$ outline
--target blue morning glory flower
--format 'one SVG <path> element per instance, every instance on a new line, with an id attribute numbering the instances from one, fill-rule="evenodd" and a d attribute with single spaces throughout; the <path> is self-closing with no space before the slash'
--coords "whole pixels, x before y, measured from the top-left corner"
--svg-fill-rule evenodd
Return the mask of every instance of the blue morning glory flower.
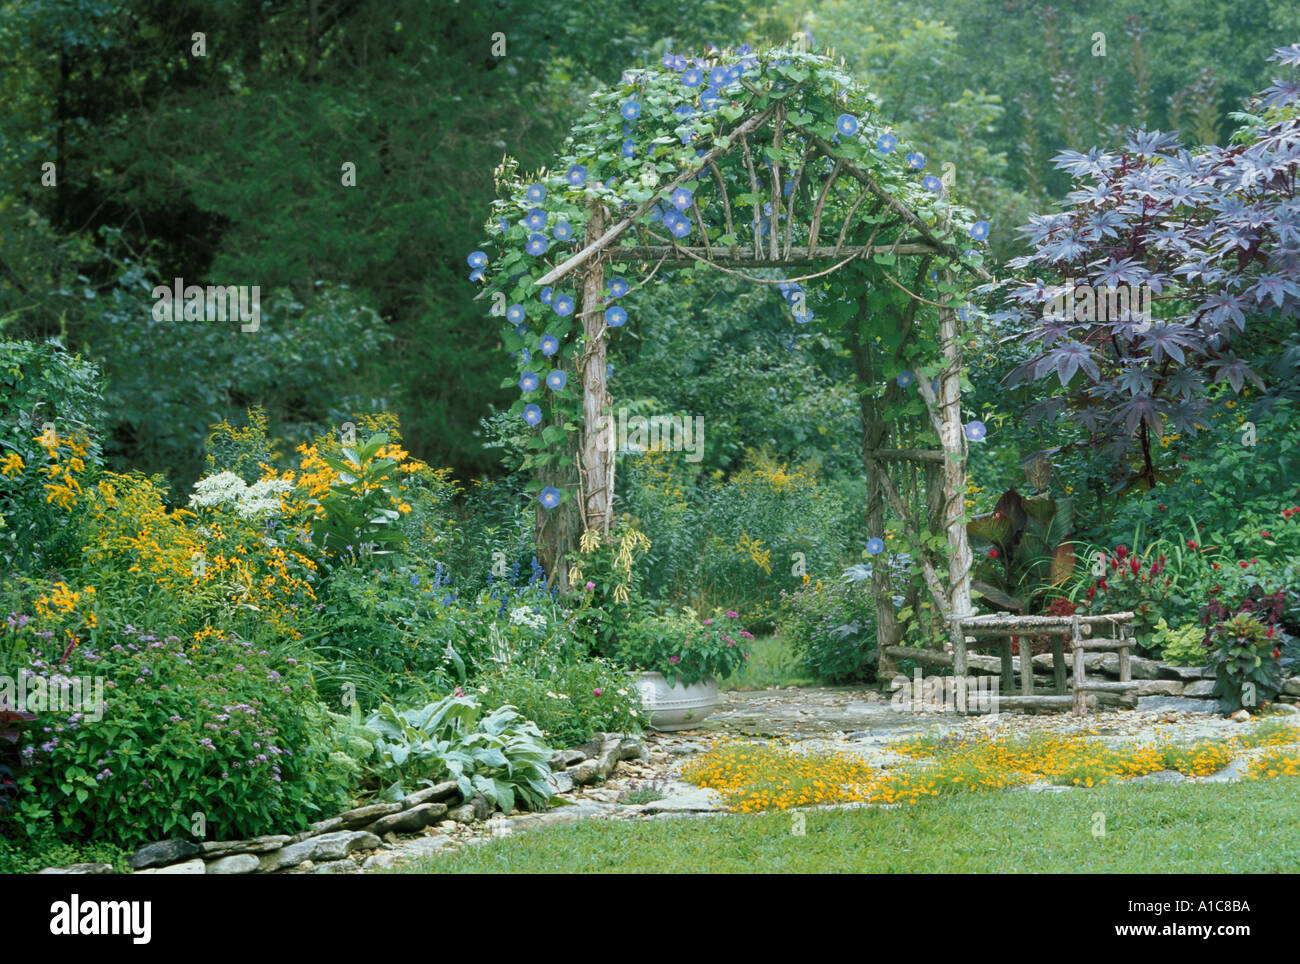
<path id="1" fill-rule="evenodd" d="M 507 233 L 509 230 L 509 225 L 507 219 L 503 216 L 501 216 L 499 222 L 500 227 L 503 234 Z"/>
<path id="2" fill-rule="evenodd" d="M 531 355 L 530 351 L 526 348 L 522 348 L 520 351 L 520 356 L 523 362 L 527 363 L 531 361 Z"/>
<path id="3" fill-rule="evenodd" d="M 536 426 L 543 420 L 542 410 L 535 404 L 528 404 L 523 411 L 523 418 L 529 425 Z"/>
<path id="4" fill-rule="evenodd" d="M 568 295 L 562 294 L 555 297 L 553 305 L 553 309 L 557 315 L 564 316 L 569 316 L 574 311 L 574 301 L 572 297 Z"/>
<path id="5" fill-rule="evenodd" d="M 625 324 L 627 319 L 627 313 L 621 306 L 615 306 L 606 310 L 605 315 L 606 324 L 610 327 L 619 327 Z"/>
<path id="6" fill-rule="evenodd" d="M 793 311 L 794 320 L 798 323 L 805 324 L 813 320 L 813 312 L 805 306 L 802 308 L 798 308 Z"/>
<path id="7" fill-rule="evenodd" d="M 743 75 L 744 67 L 740 62 L 731 66 L 728 71 L 727 83 L 734 83 L 739 81 Z"/>
<path id="8" fill-rule="evenodd" d="M 553 391 L 559 391 L 563 389 L 567 382 L 567 374 L 562 370 L 557 369 L 550 372 L 546 378 L 546 385 Z"/>
<path id="9" fill-rule="evenodd" d="M 970 236 L 977 241 L 983 241 L 988 237 L 990 230 L 990 223 L 985 220 L 979 220 L 970 228 Z"/>
<path id="10" fill-rule="evenodd" d="M 692 226 L 689 220 L 685 218 L 677 218 L 670 226 L 670 232 L 677 238 L 683 238 L 689 235 L 692 231 Z"/>
<path id="11" fill-rule="evenodd" d="M 545 212 L 538 208 L 533 208 L 528 213 L 524 220 L 525 226 L 530 230 L 535 232 L 539 231 L 545 227 L 547 223 L 547 216 Z"/>
<path id="12" fill-rule="evenodd" d="M 897 145 L 898 141 L 897 137 L 889 132 L 879 137 L 876 144 L 878 150 L 885 153 L 892 152 Z"/>
<path id="13" fill-rule="evenodd" d="M 515 304 L 506 309 L 506 317 L 508 321 L 514 324 L 518 324 L 524 321 L 526 317 L 526 313 L 524 307 L 520 304 Z"/>
<path id="14" fill-rule="evenodd" d="M 625 137 L 630 136 L 632 132 L 632 125 L 625 122 L 622 126 L 622 132 Z"/>
<path id="15" fill-rule="evenodd" d="M 569 169 L 566 175 L 567 182 L 572 186 L 576 187 L 581 186 L 585 183 L 586 177 L 586 169 L 583 165 L 573 164 Z"/>
<path id="16" fill-rule="evenodd" d="M 703 108 L 711 110 L 719 106 L 723 99 L 721 92 L 713 87 L 708 87 L 700 94 L 700 103 Z"/>
<path id="17" fill-rule="evenodd" d="M 986 437 L 987 431 L 985 424 L 977 419 L 968 423 L 965 427 L 965 433 L 968 439 L 972 441 L 980 441 Z"/>
<path id="18" fill-rule="evenodd" d="M 957 314 L 959 319 L 964 322 L 969 321 L 976 317 L 977 312 L 975 308 L 971 303 L 967 303 L 962 307 L 958 309 Z"/>
<path id="19" fill-rule="evenodd" d="M 675 108 L 672 113 L 677 116 L 688 118 L 694 117 L 695 113 L 694 108 L 687 104 L 683 104 Z"/>
<path id="20" fill-rule="evenodd" d="M 881 553 L 885 548 L 883 540 L 877 537 L 873 537 L 867 541 L 866 549 L 869 554 L 874 555 Z"/>
<path id="21" fill-rule="evenodd" d="M 548 509 L 552 509 L 558 506 L 561 501 L 561 494 L 557 488 L 547 486 L 543 488 L 539 496 L 539 501 L 544 508 Z"/>
<path id="22" fill-rule="evenodd" d="M 548 305 L 552 304 L 553 298 L 553 289 L 549 286 L 547 286 L 542 288 L 540 295 L 540 300 L 544 305 Z"/>
<path id="23" fill-rule="evenodd" d="M 607 378 L 612 377 L 614 372 L 614 367 L 611 363 L 607 362 Z"/>
<path id="24" fill-rule="evenodd" d="M 687 59 L 684 55 L 678 54 L 679 55 L 674 55 L 671 69 L 678 72 L 685 71 L 689 65 Z"/>
<path id="25" fill-rule="evenodd" d="M 859 123 L 857 118 L 850 114 L 845 113 L 840 115 L 837 119 L 836 124 L 836 129 L 839 135 L 847 137 L 855 135 L 859 128 Z"/>
<path id="26" fill-rule="evenodd" d="M 540 256 L 546 252 L 548 245 L 547 239 L 542 235 L 538 233 L 533 233 L 529 237 L 524 248 L 528 254 L 534 256 Z"/>
<path id="27" fill-rule="evenodd" d="M 572 236 L 572 228 L 568 221 L 561 220 L 554 226 L 553 231 L 554 237 L 559 241 L 568 241 Z"/>
<path id="28" fill-rule="evenodd" d="M 485 280 L 485 272 L 483 268 L 476 268 L 469 274 L 469 280 L 474 281 L 481 281 Z"/>
<path id="29" fill-rule="evenodd" d="M 559 351 L 559 343 L 558 339 L 550 335 L 546 335 L 541 338 L 539 349 L 544 356 L 553 356 Z"/>
<path id="30" fill-rule="evenodd" d="M 633 99 L 629 99 L 622 104 L 620 111 L 621 115 L 627 120 L 635 120 L 641 114 L 641 106 L 639 102 Z"/>
<path id="31" fill-rule="evenodd" d="M 914 374 L 909 370 L 904 370 L 897 378 L 897 384 L 901 387 L 905 388 L 911 385 L 914 380 Z"/>
<path id="32" fill-rule="evenodd" d="M 726 85 L 730 78 L 730 68 L 719 65 L 714 67 L 710 70 L 708 78 L 709 84 L 713 87 L 719 88 Z"/>
<path id="33" fill-rule="evenodd" d="M 699 85 L 703 80 L 703 73 L 698 69 L 693 67 L 682 72 L 681 80 L 682 84 L 689 88 L 693 88 Z"/>
<path id="34" fill-rule="evenodd" d="M 528 201 L 535 203 L 539 203 L 545 199 L 546 195 L 546 187 L 540 184 L 533 184 L 526 189 L 525 195 Z"/>
<path id="35" fill-rule="evenodd" d="M 671 195 L 671 202 L 679 211 L 683 211 L 691 206 L 693 199 L 693 195 L 691 191 L 684 187 L 678 187 Z"/>
<path id="36" fill-rule="evenodd" d="M 526 393 L 534 391 L 538 388 L 540 383 L 539 378 L 536 373 L 530 371 L 526 371 L 522 373 L 518 383 L 521 390 Z"/>
<path id="37" fill-rule="evenodd" d="M 940 383 L 938 377 L 933 377 L 930 383 L 931 390 L 933 394 L 938 395 L 940 388 Z"/>
<path id="38" fill-rule="evenodd" d="M 666 53 L 662 56 L 661 63 L 665 69 L 673 69 L 673 66 L 675 59 L 674 55 L 670 53 Z"/>
<path id="39" fill-rule="evenodd" d="M 939 192 L 943 187 L 941 179 L 933 175 L 926 175 L 922 180 L 922 187 L 927 190 L 934 192 Z"/>
<path id="40" fill-rule="evenodd" d="M 468 265 L 472 268 L 480 268 L 485 267 L 488 262 L 487 255 L 481 251 L 475 251 L 470 254 L 467 259 Z"/>
<path id="41" fill-rule="evenodd" d="M 608 283 L 608 287 L 612 298 L 619 298 L 627 294 L 629 287 L 628 283 L 622 278 L 613 278 Z"/>
<path id="42" fill-rule="evenodd" d="M 925 164 L 925 160 L 924 155 L 918 152 L 912 152 L 906 155 L 906 161 L 909 167 L 915 170 L 920 170 L 924 168 Z"/>
<path id="43" fill-rule="evenodd" d="M 522 338 L 530 331 L 529 327 L 525 324 L 522 323 L 516 326 L 515 331 L 516 335 Z"/>
<path id="44" fill-rule="evenodd" d="M 636 146 L 635 141 L 629 138 L 622 144 L 621 153 L 623 157 L 630 158 L 636 156 Z"/>

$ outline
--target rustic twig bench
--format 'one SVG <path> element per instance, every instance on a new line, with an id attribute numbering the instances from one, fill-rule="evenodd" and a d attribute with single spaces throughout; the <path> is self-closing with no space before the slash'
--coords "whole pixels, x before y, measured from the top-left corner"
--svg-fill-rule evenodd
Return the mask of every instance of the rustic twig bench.
<path id="1" fill-rule="evenodd" d="M 1090 694 L 1116 694 L 1124 697 L 1138 689 L 1131 676 L 1131 648 L 1137 645 L 1130 628 L 1136 614 L 1127 612 L 1086 616 L 1034 616 L 996 613 L 955 618 L 967 649 L 1000 646 L 1000 660 L 973 654 L 960 660 L 971 668 L 993 673 L 1000 669 L 1001 689 L 997 705 L 1000 710 L 1072 709 L 1076 716 L 1087 714 Z M 1051 636 L 1053 663 L 1053 693 L 1035 693 L 1030 638 L 1036 636 Z M 1119 682 L 1087 681 L 1085 655 L 1098 649 L 1118 652 Z M 953 654 L 893 645 L 886 650 L 889 655 L 958 668 Z M 1018 638 L 1020 670 L 1020 694 L 1013 693 L 1015 669 L 1011 638 Z M 1066 640 L 1073 663 L 1071 679 L 1067 682 Z M 1094 630 L 1109 632 L 1108 636 L 1093 638 Z"/>

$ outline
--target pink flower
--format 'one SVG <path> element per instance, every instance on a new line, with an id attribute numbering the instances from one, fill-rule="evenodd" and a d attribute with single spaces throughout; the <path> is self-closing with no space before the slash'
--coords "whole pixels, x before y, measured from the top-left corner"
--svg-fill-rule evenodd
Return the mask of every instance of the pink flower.
<path id="1" fill-rule="evenodd" d="M 727 618 L 733 618 L 731 619 L 739 618 L 739 614 L 734 611 L 729 611 L 725 614 Z"/>
<path id="2" fill-rule="evenodd" d="M 703 620 L 703 625 L 707 626 L 711 626 L 714 622 L 711 620 Z"/>
<path id="3" fill-rule="evenodd" d="M 591 591 L 595 589 L 595 584 L 589 580 L 585 585 L 586 591 Z"/>
<path id="4" fill-rule="evenodd" d="M 747 631 L 741 630 L 738 634 L 743 638 L 750 639 L 754 638 L 752 634 Z"/>
<path id="5" fill-rule="evenodd" d="M 459 686 L 457 686 L 454 691 L 454 697 L 462 697 L 465 695 L 462 688 Z"/>
<path id="6" fill-rule="evenodd" d="M 602 689 L 598 687 L 594 689 L 594 695 L 599 698 L 602 694 Z"/>
<path id="7" fill-rule="evenodd" d="M 680 662 L 680 658 L 677 656 L 669 656 L 669 663 L 674 665 Z"/>

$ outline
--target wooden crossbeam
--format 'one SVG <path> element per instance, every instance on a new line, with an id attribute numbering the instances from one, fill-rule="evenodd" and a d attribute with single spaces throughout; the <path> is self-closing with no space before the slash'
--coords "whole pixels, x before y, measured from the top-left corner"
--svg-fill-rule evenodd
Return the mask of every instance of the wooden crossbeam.
<path id="1" fill-rule="evenodd" d="M 925 244 L 895 245 L 870 245 L 846 247 L 840 250 L 827 246 L 818 246 L 811 255 L 801 251 L 784 258 L 763 258 L 755 259 L 738 255 L 722 256 L 718 250 L 713 250 L 713 257 L 707 258 L 715 265 L 740 268 L 751 267 L 816 266 L 832 258 L 869 257 L 877 253 L 894 253 L 908 255 L 927 255 L 935 253 Z M 619 245 L 606 250 L 603 255 L 606 260 L 620 262 L 668 259 L 668 263 L 678 260 L 684 262 L 692 260 L 691 254 L 697 258 L 706 257 L 711 249 L 701 246 L 663 245 Z M 680 252 L 689 252 L 684 257 Z"/>

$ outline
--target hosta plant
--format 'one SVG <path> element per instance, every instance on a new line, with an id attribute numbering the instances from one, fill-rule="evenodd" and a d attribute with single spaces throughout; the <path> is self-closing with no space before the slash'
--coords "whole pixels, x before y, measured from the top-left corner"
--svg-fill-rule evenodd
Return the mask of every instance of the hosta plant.
<path id="1" fill-rule="evenodd" d="M 420 708 L 398 710 L 387 704 L 369 718 L 365 725 L 381 734 L 375 745 L 377 776 L 392 781 L 383 793 L 384 798 L 399 799 L 413 786 L 455 780 L 464 800 L 480 794 L 507 814 L 519 804 L 530 809 L 542 809 L 552 794 L 549 785 L 551 748 L 546 745 L 538 726 L 522 717 L 513 706 L 503 705 L 488 714 L 473 696 L 453 695 Z"/>

